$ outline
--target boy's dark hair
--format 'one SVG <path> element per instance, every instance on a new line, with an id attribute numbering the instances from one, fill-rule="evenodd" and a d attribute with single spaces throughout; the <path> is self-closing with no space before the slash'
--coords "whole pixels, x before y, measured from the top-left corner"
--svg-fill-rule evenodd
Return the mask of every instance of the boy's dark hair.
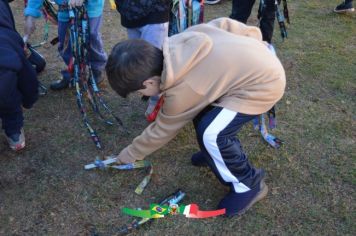
<path id="1" fill-rule="evenodd" d="M 140 39 L 134 39 L 121 42 L 115 45 L 110 54 L 106 66 L 106 71 L 109 82 L 112 88 L 121 96 L 125 98 L 129 93 L 146 88 L 142 85 L 144 81 L 153 76 L 161 76 L 163 68 L 163 51 L 157 48 L 145 41 Z"/>

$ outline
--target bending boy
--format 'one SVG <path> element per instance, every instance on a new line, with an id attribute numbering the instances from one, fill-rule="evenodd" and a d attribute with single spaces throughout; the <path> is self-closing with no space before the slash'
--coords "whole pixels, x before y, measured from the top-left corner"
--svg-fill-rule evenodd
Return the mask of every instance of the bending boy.
<path id="1" fill-rule="evenodd" d="M 226 208 L 226 214 L 230 216 L 244 213 L 251 206 L 267 194 L 267 187 L 264 182 L 264 170 L 254 168 L 246 156 L 236 135 L 243 125 L 251 120 L 256 116 L 267 111 L 282 97 L 285 87 L 285 72 L 278 58 L 267 48 L 267 44 L 263 42 L 260 30 L 227 18 L 221 18 L 210 22 L 194 26 L 181 33 L 166 39 L 162 51 L 142 40 L 130 40 L 119 43 L 113 48 L 107 64 L 106 69 L 110 85 L 120 96 L 125 97 L 132 92 L 137 92 L 142 95 L 147 96 L 162 95 L 164 101 L 155 122 L 149 126 L 127 147 L 121 151 L 117 158 L 119 163 L 129 163 L 142 159 L 163 146 L 177 135 L 179 130 L 189 122 L 193 121 L 199 145 L 200 151 L 192 156 L 192 164 L 197 166 L 208 165 L 222 183 L 230 186 L 231 190 L 221 201 L 218 208 Z"/>

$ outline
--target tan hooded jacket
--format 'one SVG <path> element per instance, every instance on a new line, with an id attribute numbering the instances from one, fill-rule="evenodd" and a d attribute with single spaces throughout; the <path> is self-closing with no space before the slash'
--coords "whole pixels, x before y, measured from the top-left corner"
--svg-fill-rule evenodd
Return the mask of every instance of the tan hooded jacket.
<path id="1" fill-rule="evenodd" d="M 181 33 L 166 39 L 163 46 L 164 62 L 164 67 L 161 78 L 161 90 L 164 97 L 164 103 L 155 121 L 144 130 L 141 135 L 135 138 L 132 144 L 128 146 L 128 152 L 133 160 L 140 160 L 163 146 L 175 137 L 180 129 L 189 122 L 201 111 L 210 104 L 214 106 L 223 107 L 238 112 L 252 115 L 261 114 L 269 110 L 283 95 L 286 83 L 284 70 L 279 60 L 268 48 L 266 43 L 262 42 L 262 36 L 260 30 L 256 27 L 251 27 L 227 18 L 219 18 L 208 23 L 194 26 Z"/>

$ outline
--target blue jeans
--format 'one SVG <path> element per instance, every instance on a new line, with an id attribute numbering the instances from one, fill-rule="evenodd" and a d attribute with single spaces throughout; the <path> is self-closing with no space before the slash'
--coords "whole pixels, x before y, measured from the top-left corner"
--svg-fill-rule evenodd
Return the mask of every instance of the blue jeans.
<path id="1" fill-rule="evenodd" d="M 102 42 L 100 30 L 102 22 L 102 16 L 98 16 L 100 17 L 89 18 L 90 36 L 90 41 L 89 60 L 93 69 L 100 71 L 104 70 L 107 59 L 107 55 L 103 48 L 103 42 Z M 70 26 L 69 22 L 58 21 L 58 33 L 59 43 L 58 50 L 60 55 L 63 59 L 67 66 L 68 65 L 72 56 L 71 49 L 71 44 L 69 38 L 67 46 L 65 41 L 67 32 Z"/>
<path id="2" fill-rule="evenodd" d="M 217 107 L 209 106 L 197 115 L 193 121 L 196 132 L 197 139 L 201 150 L 204 156 L 206 161 L 214 173 L 222 183 L 231 187 L 232 191 L 239 193 L 246 192 L 252 189 L 257 185 L 260 184 L 262 177 L 250 163 L 242 148 L 240 142 L 236 136 L 243 125 L 256 117 L 256 115 L 248 115 L 232 111 L 222 107 Z"/>
<path id="3" fill-rule="evenodd" d="M 142 27 L 134 28 L 127 28 L 127 32 L 129 40 L 130 39 L 142 39 L 150 43 L 154 46 L 160 49 L 162 49 L 162 45 L 165 38 L 166 37 L 168 37 L 168 22 L 164 23 L 158 24 L 149 24 Z"/>

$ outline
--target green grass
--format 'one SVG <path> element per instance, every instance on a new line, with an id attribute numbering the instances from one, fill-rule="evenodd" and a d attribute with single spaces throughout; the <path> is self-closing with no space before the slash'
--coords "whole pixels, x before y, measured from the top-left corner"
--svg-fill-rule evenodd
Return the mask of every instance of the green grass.
<path id="1" fill-rule="evenodd" d="M 356 145 L 355 113 L 356 83 L 356 14 L 338 15 L 330 12 L 340 1 L 301 0 L 289 1 L 291 24 L 288 29 L 289 38 L 282 43 L 277 24 L 275 30 L 274 42 L 287 74 L 287 87 L 284 97 L 277 105 L 278 127 L 273 133 L 285 141 L 285 145 L 278 151 L 268 147 L 250 125 L 246 126 L 239 135 L 245 150 L 254 166 L 266 169 L 269 193 L 266 199 L 257 204 L 242 217 L 234 218 L 219 217 L 212 219 L 197 220 L 180 217 L 170 217 L 156 220 L 133 233 L 140 235 L 356 235 L 355 196 L 356 173 L 355 169 Z M 203 209 L 213 209 L 229 189 L 221 185 L 209 169 L 193 167 L 190 163 L 190 155 L 198 150 L 192 125 L 186 126 L 172 142 L 146 158 L 153 162 L 155 174 L 142 196 L 135 195 L 134 190 L 145 175 L 145 171 L 139 170 L 123 172 L 109 171 L 84 171 L 83 166 L 96 158 L 118 153 L 148 125 L 143 117 L 145 106 L 135 95 L 126 100 L 117 97 L 107 84 L 104 96 L 132 133 L 126 134 L 116 127 L 107 127 L 95 119 L 93 123 L 99 133 L 104 147 L 102 151 L 97 151 L 81 123 L 73 91 L 52 92 L 40 99 L 33 110 L 25 112 L 27 149 L 17 155 L 9 151 L 4 138 L 0 138 L 0 163 L 2 167 L 0 174 L 0 235 L 89 235 L 92 228 L 105 235 L 111 235 L 117 228 L 133 219 L 120 213 L 122 207 L 147 208 L 150 203 L 157 202 L 164 196 L 180 188 L 188 194 L 183 203 L 197 203 Z M 120 27 L 119 14 L 106 6 L 103 33 L 105 49 L 109 52 L 113 45 L 126 37 L 124 29 Z M 55 48 L 49 46 L 38 49 L 47 58 L 47 69 L 39 78 L 46 85 L 59 77 L 59 71 L 65 67 L 57 56 Z M 229 15 L 232 1 L 223 0 L 220 4 L 206 7 L 206 19 Z M 23 33 L 21 1 L 13 4 L 18 30 Z M 38 30 L 33 39 L 41 39 L 43 22 L 38 22 Z M 256 10 L 248 23 L 256 25 Z M 50 38 L 55 36 L 56 29 L 52 26 Z"/>

